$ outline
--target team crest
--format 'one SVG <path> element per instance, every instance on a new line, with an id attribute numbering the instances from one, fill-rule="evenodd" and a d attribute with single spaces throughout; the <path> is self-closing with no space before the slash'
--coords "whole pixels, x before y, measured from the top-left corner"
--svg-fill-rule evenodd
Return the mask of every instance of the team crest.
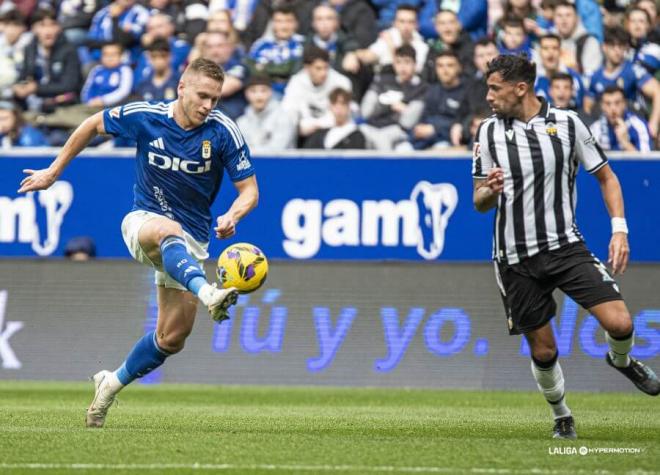
<path id="1" fill-rule="evenodd" d="M 552 122 L 548 122 L 546 125 L 546 133 L 551 136 L 556 136 L 557 134 L 557 129 L 556 124 Z"/>
<path id="2" fill-rule="evenodd" d="M 207 159 L 211 158 L 211 142 L 208 140 L 204 140 L 202 143 L 202 158 Z"/>
<path id="3" fill-rule="evenodd" d="M 121 107 L 118 106 L 111 109 L 109 112 L 110 117 L 111 117 L 119 120 Z"/>

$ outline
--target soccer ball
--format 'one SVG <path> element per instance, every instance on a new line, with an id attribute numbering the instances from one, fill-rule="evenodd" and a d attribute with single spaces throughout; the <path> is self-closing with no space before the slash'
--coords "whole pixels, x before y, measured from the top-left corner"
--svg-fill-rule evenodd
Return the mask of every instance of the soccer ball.
<path id="1" fill-rule="evenodd" d="M 235 287 L 241 293 L 249 293 L 255 291 L 263 284 L 266 279 L 268 271 L 268 262 L 263 252 L 257 247 L 248 243 L 237 243 L 226 248 L 221 254 L 218 261 L 217 270 L 217 275 L 223 288 Z"/>

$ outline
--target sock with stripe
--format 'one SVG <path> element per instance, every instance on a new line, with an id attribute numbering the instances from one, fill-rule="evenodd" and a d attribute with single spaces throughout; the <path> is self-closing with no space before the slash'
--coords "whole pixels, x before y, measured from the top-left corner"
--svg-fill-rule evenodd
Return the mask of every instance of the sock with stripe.
<path id="1" fill-rule="evenodd" d="M 566 404 L 565 399 L 564 380 L 562 371 L 558 359 L 558 352 L 554 356 L 550 361 L 544 362 L 538 360 L 532 357 L 531 368 L 538 387 L 551 407 L 555 419 L 572 415 L 571 412 Z"/>
<path id="2" fill-rule="evenodd" d="M 175 280 L 199 297 L 202 302 L 207 305 L 212 293 L 213 287 L 209 285 L 203 272 L 195 258 L 188 251 L 183 237 L 171 235 L 164 238 L 161 242 L 160 246 L 162 263 L 165 271 Z"/>
<path id="3" fill-rule="evenodd" d="M 634 344 L 634 329 L 630 333 L 621 337 L 615 337 L 606 332 L 606 340 L 610 349 L 609 354 L 612 361 L 615 366 L 620 368 L 624 368 L 630 365 L 630 359 L 629 354 Z"/>
<path id="4" fill-rule="evenodd" d="M 156 339 L 156 332 L 152 331 L 143 336 L 135 345 L 127 357 L 124 363 L 113 373 L 116 378 L 116 381 L 120 383 L 122 387 L 136 379 L 144 376 L 163 364 L 165 360 L 170 354 L 158 346 Z M 113 382 L 111 379 L 110 383 L 112 386 Z"/>

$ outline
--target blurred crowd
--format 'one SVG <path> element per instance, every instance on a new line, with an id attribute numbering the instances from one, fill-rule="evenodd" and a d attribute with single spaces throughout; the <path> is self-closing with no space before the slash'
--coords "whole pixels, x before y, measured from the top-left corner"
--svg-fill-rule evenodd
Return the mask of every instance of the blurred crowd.
<path id="1" fill-rule="evenodd" d="M 133 101 L 174 100 L 179 76 L 189 62 L 201 56 L 220 64 L 227 72 L 219 108 L 237 122 L 254 152 L 275 152 L 291 148 L 402 151 L 457 148 L 469 149 L 476 126 L 492 113 L 487 105 L 485 74 L 488 62 L 499 54 L 525 54 L 537 64 L 536 93 L 555 106 L 577 110 L 605 150 L 646 151 L 657 149 L 660 118 L 660 32 L 656 0 L 253 0 L 0 0 L 0 147 L 62 145 L 74 127 L 99 110 Z M 93 146 L 114 147 L 134 145 L 119 139 L 98 138 Z"/>

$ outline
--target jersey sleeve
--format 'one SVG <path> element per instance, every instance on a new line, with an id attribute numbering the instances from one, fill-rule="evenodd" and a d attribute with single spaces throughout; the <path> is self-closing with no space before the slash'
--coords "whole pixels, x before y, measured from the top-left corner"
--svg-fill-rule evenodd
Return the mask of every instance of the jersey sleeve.
<path id="1" fill-rule="evenodd" d="M 141 129 L 140 125 L 144 118 L 144 113 L 137 107 L 137 103 L 132 103 L 103 110 L 103 114 L 104 126 L 106 133 L 110 134 L 117 137 L 122 137 L 136 139 Z"/>
<path id="2" fill-rule="evenodd" d="M 578 158 L 588 173 L 594 173 L 608 163 L 607 159 L 602 149 L 586 124 L 575 114 L 571 114 L 568 119 L 573 122 L 575 129 L 575 148 Z"/>
<path id="3" fill-rule="evenodd" d="M 472 175 L 474 179 L 484 179 L 487 177 L 489 170 L 494 167 L 494 163 L 490 153 L 487 134 L 488 125 L 482 121 L 475 135 L 473 148 Z"/>
<path id="4" fill-rule="evenodd" d="M 252 161 L 250 150 L 237 125 L 232 120 L 227 120 L 225 124 L 224 145 L 222 148 L 222 160 L 225 168 L 232 182 L 240 181 L 254 175 L 255 171 Z"/>
<path id="5" fill-rule="evenodd" d="M 638 64 L 633 64 L 633 71 L 637 87 L 641 89 L 652 77 L 646 70 L 644 67 Z"/>

